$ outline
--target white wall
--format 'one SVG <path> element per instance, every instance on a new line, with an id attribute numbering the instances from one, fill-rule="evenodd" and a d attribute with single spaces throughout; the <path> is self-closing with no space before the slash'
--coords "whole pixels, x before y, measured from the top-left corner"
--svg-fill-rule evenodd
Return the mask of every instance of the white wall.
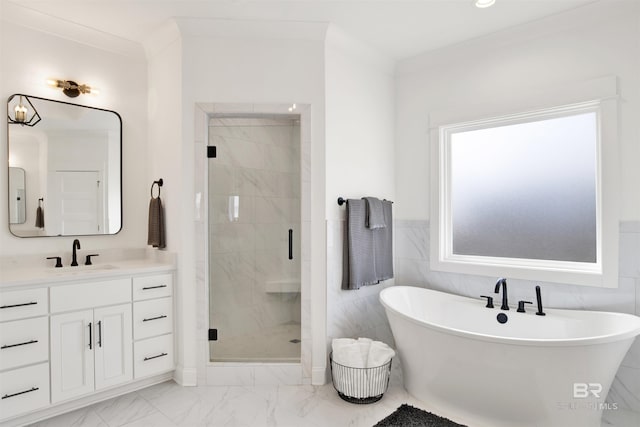
<path id="1" fill-rule="evenodd" d="M 177 272 L 175 285 L 177 314 L 177 370 L 176 381 L 182 384 L 188 384 L 196 381 L 184 377 L 195 376 L 195 357 L 192 343 L 196 330 L 194 313 L 195 299 L 191 290 L 194 266 L 189 244 L 190 232 L 188 225 L 192 219 L 188 210 L 191 200 L 184 194 L 191 180 L 183 165 L 185 156 L 182 141 L 182 47 L 176 32 L 174 38 L 165 46 L 148 57 L 148 131 L 149 135 L 148 150 L 149 167 L 147 181 L 152 182 L 163 178 L 163 186 L 160 190 L 160 196 L 164 208 L 166 233 L 166 250 L 176 254 Z"/>
<path id="2" fill-rule="evenodd" d="M 196 275 L 203 275 L 203 254 L 195 251 L 196 244 L 192 222 L 196 216 L 194 204 L 194 155 L 206 155 L 195 151 L 195 146 L 202 148 L 202 136 L 194 134 L 195 105 L 208 103 L 291 104 L 311 104 L 311 136 L 312 156 L 310 188 L 303 189 L 312 193 L 312 292 L 311 299 L 318 302 L 320 310 L 311 314 L 314 331 L 324 331 L 325 248 L 324 239 L 324 110 L 324 56 L 323 45 L 324 25 L 314 24 L 309 31 L 299 24 L 284 25 L 284 31 L 273 30 L 276 26 L 269 24 L 262 28 L 257 24 L 244 29 L 242 23 L 219 21 L 180 19 L 178 23 L 180 28 L 163 31 L 147 44 L 150 60 L 150 98 L 154 105 L 163 106 L 170 104 L 180 107 L 174 118 L 155 119 L 150 124 L 151 140 L 158 140 L 158 149 L 168 151 L 156 168 L 160 177 L 169 167 L 173 167 L 171 188 L 167 188 L 167 221 L 177 221 L 167 229 L 168 250 L 178 252 L 180 293 L 178 305 L 182 312 L 180 369 L 188 379 L 185 384 L 190 383 L 196 364 L 197 329 L 207 329 L 206 319 L 195 319 Z M 154 60 L 158 46 L 163 46 L 172 39 L 179 47 L 169 46 L 174 55 L 167 54 L 166 60 Z M 323 354 L 315 359 L 324 368 L 324 340 L 317 347 Z M 175 85 L 167 93 L 155 81 Z M 157 80 L 154 76 L 168 73 L 168 67 L 173 75 Z"/>
<path id="3" fill-rule="evenodd" d="M 397 69 L 397 150 L 396 154 L 398 214 L 397 219 L 429 219 L 429 175 L 428 128 L 430 114 L 447 110 L 464 109 L 481 115 L 496 105 L 516 106 L 540 92 L 613 74 L 619 78 L 621 101 L 620 156 L 621 160 L 621 220 L 640 220 L 640 197 L 637 190 L 640 174 L 637 163 L 640 153 L 637 118 L 640 113 L 640 86 L 638 41 L 640 37 L 638 2 L 619 2 L 615 4 L 601 2 L 576 10 L 399 62 Z"/>
<path id="4" fill-rule="evenodd" d="M 110 248 L 141 247 L 146 245 L 146 236 L 148 188 L 151 184 L 147 182 L 146 63 L 144 57 L 128 56 L 103 50 L 10 23 L 2 20 L 0 47 L 2 52 L 0 67 L 2 78 L 2 99 L 7 99 L 11 94 L 20 93 L 118 111 L 123 120 L 123 228 L 119 234 L 112 236 L 85 237 L 81 239 L 83 248 L 97 250 Z M 17 238 L 11 235 L 5 225 L 8 221 L 6 209 L 0 209 L 0 256 L 42 253 L 56 255 L 71 252 L 71 238 Z M 60 90 L 46 86 L 46 80 L 52 78 L 69 79 L 94 86 L 102 90 L 99 96 L 82 95 L 74 99 L 66 97 Z M 0 200 L 7 200 L 7 175 L 3 171 L 0 175 Z M 3 137 L 0 152 L 0 163 L 6 164 L 6 137 Z M 0 133 L 6 136 L 6 121 L 1 121 Z"/>
<path id="5" fill-rule="evenodd" d="M 345 206 L 339 207 L 336 202 L 339 195 L 345 198 L 357 198 L 369 196 L 394 200 L 395 195 L 394 158 L 394 127 L 395 93 L 393 73 L 394 62 L 331 25 L 327 34 L 325 53 L 326 57 L 326 162 L 327 167 L 326 190 L 327 219 L 344 218 Z"/>
<path id="6" fill-rule="evenodd" d="M 346 206 L 337 205 L 337 197 L 356 198 L 372 196 L 394 200 L 396 195 L 394 153 L 394 112 L 395 108 L 393 62 L 372 49 L 334 27 L 330 27 L 325 46 L 327 146 L 327 187 L 326 191 L 327 221 L 327 347 L 333 338 L 350 337 L 367 337 L 392 344 L 393 339 L 381 305 L 378 301 L 378 292 L 394 283 L 394 279 L 356 290 L 342 290 L 344 227 Z"/>

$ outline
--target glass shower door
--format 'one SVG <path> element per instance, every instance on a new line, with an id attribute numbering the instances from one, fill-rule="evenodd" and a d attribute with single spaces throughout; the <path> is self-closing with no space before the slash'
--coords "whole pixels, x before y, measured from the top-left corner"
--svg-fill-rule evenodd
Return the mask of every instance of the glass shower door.
<path id="1" fill-rule="evenodd" d="M 209 160 L 208 168 L 209 228 L 209 262 L 210 328 L 217 330 L 217 340 L 210 342 L 210 360 L 221 362 L 296 362 L 300 359 L 300 131 L 297 117 L 226 117 L 212 118 L 209 124 L 209 144 L 217 147 L 217 157 Z"/>

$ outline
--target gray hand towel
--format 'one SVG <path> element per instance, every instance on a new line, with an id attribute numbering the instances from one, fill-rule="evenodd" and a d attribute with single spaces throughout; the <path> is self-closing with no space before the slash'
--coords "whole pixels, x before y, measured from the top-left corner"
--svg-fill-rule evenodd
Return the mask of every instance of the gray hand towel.
<path id="1" fill-rule="evenodd" d="M 384 217 L 382 201 L 377 198 L 373 197 L 365 197 L 362 199 L 366 200 L 366 226 L 371 229 L 385 228 L 387 224 Z"/>
<path id="2" fill-rule="evenodd" d="M 362 286 L 379 283 L 376 275 L 373 240 L 374 238 L 373 234 L 375 230 L 368 229 L 365 225 L 366 215 L 366 204 L 365 200 L 347 199 L 343 267 L 343 276 L 342 289 L 349 290 L 358 289 Z"/>
<path id="3" fill-rule="evenodd" d="M 390 279 L 394 277 L 393 266 L 393 255 L 392 250 L 393 246 L 392 223 L 392 202 L 385 200 L 381 201 L 384 218 L 387 227 L 373 230 L 374 244 L 374 255 L 377 280 L 381 281 Z"/>
<path id="4" fill-rule="evenodd" d="M 148 239 L 147 244 L 157 248 L 166 248 L 165 234 L 164 213 L 162 203 L 160 197 L 154 198 L 152 197 L 150 201 L 149 207 L 148 230 Z"/>
<path id="5" fill-rule="evenodd" d="M 42 206 L 38 206 L 36 213 L 35 227 L 40 228 L 44 228 L 44 214 Z"/>

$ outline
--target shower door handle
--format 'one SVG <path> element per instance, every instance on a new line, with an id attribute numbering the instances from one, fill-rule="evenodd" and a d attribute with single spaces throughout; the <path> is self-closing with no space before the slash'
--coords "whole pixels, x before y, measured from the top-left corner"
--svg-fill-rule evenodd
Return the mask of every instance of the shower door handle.
<path id="1" fill-rule="evenodd" d="M 288 231 L 288 259 L 291 260 L 293 259 L 293 231 L 294 230 L 290 229 Z"/>

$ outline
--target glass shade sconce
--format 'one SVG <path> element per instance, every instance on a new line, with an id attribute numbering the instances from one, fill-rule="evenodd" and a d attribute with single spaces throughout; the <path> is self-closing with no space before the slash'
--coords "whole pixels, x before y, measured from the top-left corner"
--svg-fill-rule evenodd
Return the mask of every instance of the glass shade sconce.
<path id="1" fill-rule="evenodd" d="M 100 92 L 96 89 L 84 84 L 79 84 L 74 81 L 68 80 L 63 80 L 51 79 L 47 80 L 47 84 L 51 87 L 58 88 L 62 89 L 62 92 L 69 97 L 75 98 L 81 94 L 97 94 Z"/>
<path id="2" fill-rule="evenodd" d="M 9 124 L 20 124 L 18 125 L 33 127 L 42 119 L 29 99 L 27 95 L 16 94 L 9 97 L 7 105 L 7 115 Z"/>

